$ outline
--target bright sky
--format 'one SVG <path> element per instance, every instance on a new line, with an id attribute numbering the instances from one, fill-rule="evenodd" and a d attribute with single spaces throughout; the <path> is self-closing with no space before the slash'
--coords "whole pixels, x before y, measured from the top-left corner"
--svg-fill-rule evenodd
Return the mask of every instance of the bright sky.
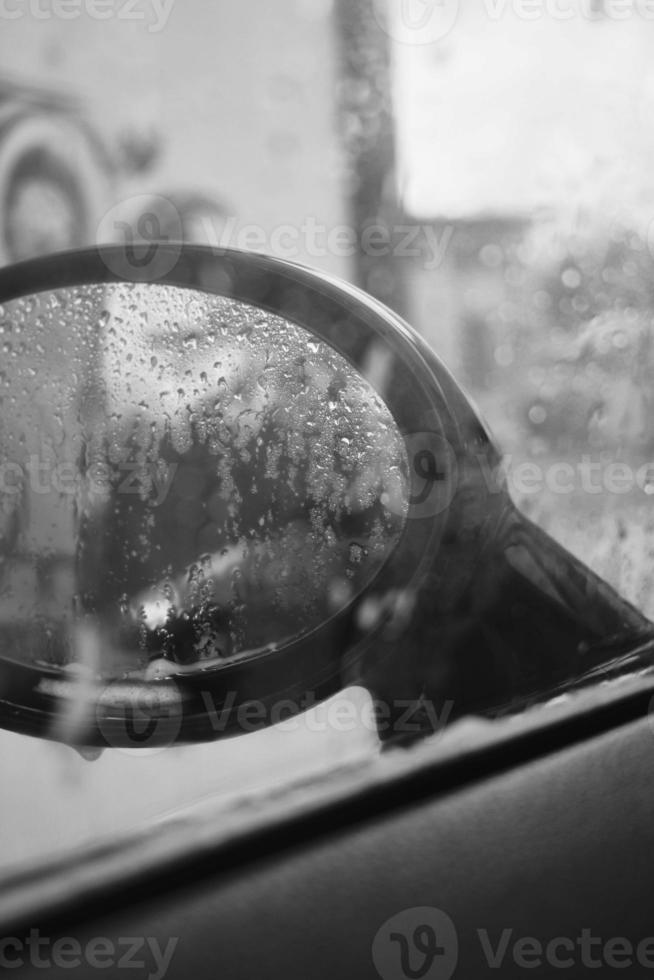
<path id="1" fill-rule="evenodd" d="M 493 215 L 528 215 L 540 207 L 621 208 L 654 217 L 654 184 L 651 163 L 654 153 L 654 65 L 651 54 L 654 31 L 654 13 L 646 20 L 641 3 L 627 9 L 628 17 L 619 21 L 608 0 L 608 15 L 593 21 L 588 14 L 589 0 L 482 0 L 465 8 L 455 0 L 392 0 L 389 26 L 395 72 L 395 102 L 398 131 L 400 184 L 407 210 L 416 217 L 456 219 Z M 541 14 L 527 20 L 526 10 Z"/>

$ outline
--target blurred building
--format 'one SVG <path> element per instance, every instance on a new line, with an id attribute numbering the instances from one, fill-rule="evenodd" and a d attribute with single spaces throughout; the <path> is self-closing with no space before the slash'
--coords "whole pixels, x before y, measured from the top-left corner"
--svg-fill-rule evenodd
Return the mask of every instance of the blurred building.
<path id="1" fill-rule="evenodd" d="M 326 247 L 327 230 L 346 221 L 348 185 L 340 139 L 336 95 L 338 88 L 338 43 L 330 0 L 253 0 L 249 4 L 207 3 L 203 0 L 173 0 L 172 4 L 150 4 L 142 0 L 127 20 L 115 12 L 109 19 L 92 19 L 81 3 L 75 18 L 62 20 L 45 1 L 37 18 L 26 3 L 20 16 L 2 23 L 0 48 L 0 262 L 63 247 L 93 243 L 106 210 L 125 200 L 120 218 L 134 221 L 149 196 L 189 205 L 190 213 L 181 215 L 185 234 L 197 240 L 272 252 L 346 275 L 352 259 Z M 325 232 L 311 237 L 304 231 L 307 221 Z"/>
<path id="2" fill-rule="evenodd" d="M 519 359 L 510 352 L 516 334 L 533 316 L 532 304 L 540 267 L 544 276 L 564 274 L 567 266 L 594 248 L 593 234 L 610 234 L 614 224 L 634 230 L 647 248 L 654 216 L 654 64 L 651 59 L 654 21 L 643 14 L 642 4 L 625 5 L 619 18 L 611 12 L 619 5 L 596 3 L 525 4 L 505 2 L 462 5 L 452 0 L 443 6 L 451 20 L 432 23 L 433 43 L 413 43 L 407 27 L 394 21 L 403 5 L 390 5 L 389 30 L 398 42 L 392 44 L 398 183 L 403 220 L 450 240 L 435 265 L 429 248 L 398 264 L 406 299 L 405 314 L 475 393 L 496 386 L 504 368 L 516 370 Z M 552 296 L 552 322 L 556 323 L 558 296 Z"/>

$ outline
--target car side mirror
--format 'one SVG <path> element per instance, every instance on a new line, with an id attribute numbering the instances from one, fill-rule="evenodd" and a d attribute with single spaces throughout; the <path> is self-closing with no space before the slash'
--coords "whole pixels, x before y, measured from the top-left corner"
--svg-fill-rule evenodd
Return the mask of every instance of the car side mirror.
<path id="1" fill-rule="evenodd" d="M 368 686 L 378 702 L 380 735 L 406 736 L 397 723 L 409 702 L 421 732 L 446 703 L 450 714 L 509 710 L 627 660 L 648 657 L 653 628 L 645 618 L 516 511 L 498 474 L 500 456 L 472 406 L 435 355 L 396 315 L 362 292 L 297 265 L 249 253 L 159 244 L 146 264 L 117 246 L 50 256 L 0 270 L 0 400 L 0 726 L 87 746 L 123 746 L 211 739 L 257 728 L 306 708 L 353 681 Z"/>

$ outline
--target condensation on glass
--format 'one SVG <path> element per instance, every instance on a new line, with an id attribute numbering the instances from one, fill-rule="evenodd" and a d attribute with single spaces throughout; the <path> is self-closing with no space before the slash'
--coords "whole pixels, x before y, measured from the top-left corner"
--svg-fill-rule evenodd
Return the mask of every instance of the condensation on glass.
<path id="1" fill-rule="evenodd" d="M 9 302 L 0 313 L 0 438 L 0 625 L 3 657 L 72 668 L 81 663 L 106 678 L 129 675 L 151 677 L 207 668 L 286 642 L 313 629 L 344 607 L 373 579 L 400 539 L 408 506 L 408 465 L 402 437 L 385 404 L 360 374 L 333 349 L 303 328 L 246 304 L 164 285 L 108 284 L 63 289 Z"/>

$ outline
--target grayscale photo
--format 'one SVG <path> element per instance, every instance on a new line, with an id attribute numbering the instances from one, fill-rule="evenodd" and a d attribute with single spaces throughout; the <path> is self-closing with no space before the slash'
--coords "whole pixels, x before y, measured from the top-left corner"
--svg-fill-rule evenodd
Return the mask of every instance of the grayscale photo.
<path id="1" fill-rule="evenodd" d="M 16 978 L 188 980 L 462 980 L 654 976 L 654 224 L 654 0 L 0 0 L 0 972 Z"/>

